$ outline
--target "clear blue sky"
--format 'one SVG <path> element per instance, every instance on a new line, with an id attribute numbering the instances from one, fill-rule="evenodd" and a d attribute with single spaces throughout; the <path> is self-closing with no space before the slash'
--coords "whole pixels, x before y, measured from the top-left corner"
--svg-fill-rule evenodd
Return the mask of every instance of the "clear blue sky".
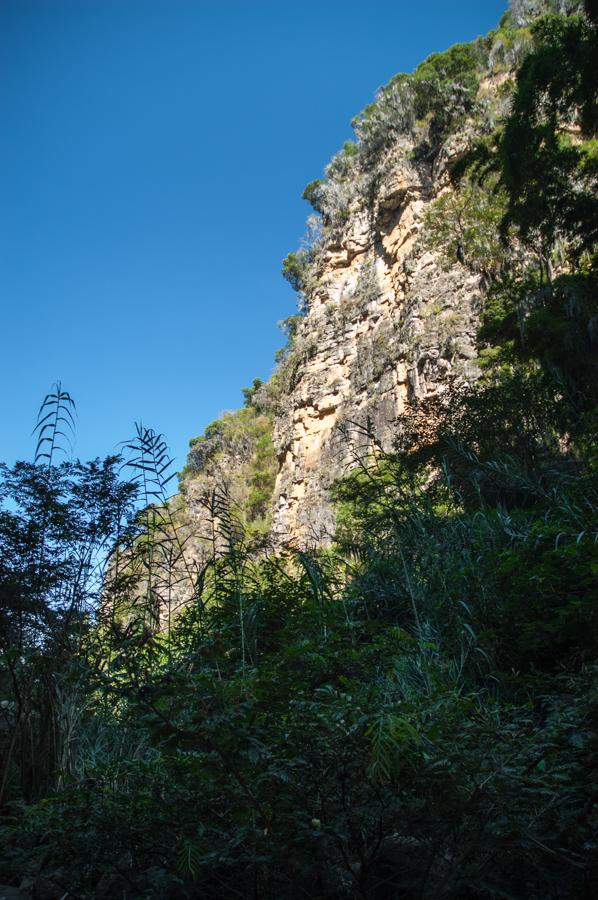
<path id="1" fill-rule="evenodd" d="M 300 196 L 306 183 L 320 175 L 329 158 L 351 134 L 350 120 L 395 72 L 412 70 L 426 55 L 490 30 L 505 9 L 507 0 L 408 1 L 398 0 L 139 0 L 0 0 L 0 371 L 4 397 L 0 435 L 0 461 L 32 457 L 31 431 L 39 401 L 57 378 L 74 396 L 79 411 L 76 454 L 83 459 L 112 452 L 140 419 L 166 435 L 179 467 L 183 465 L 188 441 L 223 410 L 242 405 L 241 387 L 270 374 L 275 350 L 285 342 L 275 323 L 294 311 L 294 294 L 280 276 L 281 259 L 300 242 L 309 209 Z"/>

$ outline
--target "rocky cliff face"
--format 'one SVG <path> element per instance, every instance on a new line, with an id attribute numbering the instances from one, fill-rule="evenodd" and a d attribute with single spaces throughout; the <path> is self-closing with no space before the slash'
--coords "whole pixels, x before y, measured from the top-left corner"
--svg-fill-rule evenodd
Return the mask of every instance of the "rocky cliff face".
<path id="1" fill-rule="evenodd" d="M 312 275 L 315 284 L 305 316 L 299 320 L 294 339 L 294 372 L 272 415 L 274 449 L 278 463 L 273 491 L 271 536 L 277 546 L 302 546 L 326 543 L 335 531 L 335 518 L 329 487 L 355 464 L 356 457 L 368 451 L 368 430 L 385 449 L 391 451 L 401 417 L 409 404 L 474 380 L 477 376 L 475 338 L 483 296 L 481 278 L 458 264 L 447 269 L 440 258 L 421 244 L 424 210 L 447 186 L 446 167 L 412 163 L 400 157 L 379 189 L 374 217 L 358 216 L 350 219 L 340 235 L 323 241 L 314 260 Z M 186 512 L 193 558 L 200 559 L 212 544 L 211 510 L 218 506 L 218 499 L 209 499 L 216 486 L 228 489 L 234 502 L 242 505 L 256 452 L 255 440 L 246 428 L 243 439 L 225 440 L 218 452 L 200 461 L 197 473 L 185 479 Z M 218 436 L 201 445 L 218 447 Z"/>
<path id="2" fill-rule="evenodd" d="M 306 314 L 297 327 L 296 342 L 303 347 L 302 358 L 282 412 L 275 418 L 274 439 L 280 467 L 276 482 L 273 533 L 278 541 L 302 544 L 326 540 L 334 531 L 334 514 L 329 498 L 329 487 L 350 465 L 364 440 L 360 427 L 367 424 L 385 449 L 391 450 L 399 419 L 410 402 L 447 390 L 449 384 L 472 381 L 477 376 L 475 338 L 482 296 L 481 279 L 460 265 L 445 269 L 436 255 L 422 247 L 421 234 L 424 210 L 448 185 L 447 164 L 461 148 L 454 140 L 434 162 L 413 162 L 408 158 L 413 148 L 404 143 L 398 150 L 374 198 L 372 213 L 352 216 L 341 233 L 323 241 L 313 263 L 315 283 Z"/>
<path id="3" fill-rule="evenodd" d="M 270 485 L 269 525 L 276 546 L 301 546 L 325 543 L 335 531 L 335 517 L 329 488 L 365 453 L 372 434 L 385 450 L 391 450 L 405 409 L 424 399 L 473 382 L 479 374 L 475 339 L 484 298 L 484 267 L 468 265 L 458 251 L 450 260 L 429 238 L 429 208 L 453 190 L 449 175 L 452 167 L 480 136 L 490 133 L 509 105 L 510 73 L 525 52 L 531 38 L 526 28 L 514 27 L 508 22 L 487 38 L 430 57 L 411 76 L 397 75 L 355 122 L 357 143 L 349 142 L 327 167 L 325 180 L 309 186 L 305 194 L 319 214 L 314 238 L 294 259 L 303 312 L 294 322 L 292 339 L 270 382 L 257 390 L 249 403 L 255 414 L 269 416 L 277 472 Z M 204 533 L 207 494 L 215 471 L 225 481 L 239 483 L 254 463 L 255 445 L 248 441 L 237 467 L 225 440 L 209 465 L 187 475 L 183 483 L 190 533 Z M 195 555 L 202 556 L 197 539 L 192 539 Z"/>

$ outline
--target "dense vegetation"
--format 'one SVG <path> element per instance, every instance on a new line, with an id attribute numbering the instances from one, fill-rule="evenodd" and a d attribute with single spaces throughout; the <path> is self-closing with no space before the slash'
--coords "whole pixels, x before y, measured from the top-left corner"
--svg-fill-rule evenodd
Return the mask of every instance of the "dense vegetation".
<path id="1" fill-rule="evenodd" d="M 405 417 L 393 454 L 383 452 L 365 424 L 371 450 L 336 488 L 339 528 L 334 546 L 285 556 L 253 551 L 247 509 L 260 517 L 272 462 L 263 385 L 246 390 L 246 410 L 218 421 L 192 448 L 186 477 L 249 433 L 248 471 L 255 476 L 240 509 L 223 493 L 213 504 L 214 547 L 203 569 L 179 574 L 183 544 L 171 547 L 177 518 L 166 500 L 170 464 L 160 437 L 141 427 L 123 457 L 83 464 L 57 461 L 61 437 L 71 421 L 72 400 L 58 387 L 41 408 L 37 461 L 2 469 L 0 528 L 0 801 L 2 808 L 0 881 L 31 888 L 36 898 L 221 898 L 350 900 L 590 900 L 598 880 L 598 370 L 596 96 L 597 20 L 595 3 L 587 2 L 585 15 L 553 13 L 530 24 L 534 0 L 520 0 L 501 27 L 504 47 L 515 29 L 528 29 L 528 52 L 517 73 L 511 113 L 453 173 L 454 188 L 429 211 L 428 231 L 435 251 L 485 274 L 489 293 L 478 343 L 485 374 L 476 387 L 415 408 Z M 180 576 L 193 584 L 193 601 L 178 616 L 170 616 L 170 598 Z M 476 46 L 455 49 L 449 59 L 475 83 Z M 439 76 L 434 56 L 412 76 L 429 85 Z M 420 116 L 442 133 L 434 98 Z"/>
<path id="2" fill-rule="evenodd" d="M 224 413 L 220 418 L 209 425 L 202 436 L 191 439 L 187 463 L 180 475 L 180 486 L 184 495 L 192 479 L 202 476 L 212 482 L 227 481 L 230 499 L 244 528 L 256 534 L 265 534 L 269 531 L 271 506 L 276 472 L 276 460 L 272 437 L 272 418 L 269 411 L 260 404 L 261 381 L 256 379 L 252 388 L 244 389 L 246 405 L 237 411 Z"/>

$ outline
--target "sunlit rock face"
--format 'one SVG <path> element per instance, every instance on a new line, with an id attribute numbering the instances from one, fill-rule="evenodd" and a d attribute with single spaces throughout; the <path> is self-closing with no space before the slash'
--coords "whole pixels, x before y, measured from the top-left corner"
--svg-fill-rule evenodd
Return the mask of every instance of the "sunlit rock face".
<path id="1" fill-rule="evenodd" d="M 328 543 L 337 528 L 330 487 L 370 452 L 374 441 L 385 451 L 393 450 L 405 413 L 424 401 L 471 385 L 478 377 L 476 339 L 485 292 L 484 278 L 458 261 L 464 254 L 447 255 L 433 236 L 428 211 L 435 200 L 454 190 L 449 173 L 483 134 L 490 134 L 509 108 L 514 58 L 524 50 L 525 34 L 507 51 L 499 35 L 486 45 L 470 110 L 438 139 L 424 138 L 425 124 L 394 127 L 395 106 L 388 114 L 393 136 L 387 141 L 386 120 L 377 125 L 380 144 L 370 158 L 367 152 L 354 164 L 355 144 L 333 158 L 323 183 L 322 220 L 309 245 L 307 283 L 301 283 L 305 314 L 298 318 L 286 359 L 252 402 L 256 410 L 269 416 L 275 455 L 268 519 L 270 537 L 276 548 L 313 546 Z M 206 497 L 217 479 L 238 486 L 248 462 L 226 452 L 219 459 L 221 467 L 207 466 L 187 481 L 185 494 L 189 543 L 199 560 L 208 541 L 196 537 L 206 531 Z M 325 202 L 337 203 L 335 215 L 326 211 Z"/>
<path id="2" fill-rule="evenodd" d="M 409 145 L 402 145 L 377 188 L 369 211 L 352 214 L 341 234 L 323 240 L 316 256 L 316 287 L 312 291 L 306 317 L 299 322 L 297 339 L 306 349 L 282 412 L 275 418 L 274 439 L 280 467 L 274 497 L 273 534 L 277 542 L 299 545 L 326 542 L 334 532 L 335 519 L 330 500 L 330 487 L 366 449 L 367 439 L 361 428 L 367 424 L 384 449 L 391 450 L 400 418 L 408 404 L 477 378 L 475 342 L 482 296 L 481 280 L 459 265 L 446 270 L 433 253 L 423 250 L 421 238 L 423 214 L 428 204 L 448 187 L 447 165 L 463 152 L 464 137 L 452 136 L 432 162 L 411 162 Z"/>

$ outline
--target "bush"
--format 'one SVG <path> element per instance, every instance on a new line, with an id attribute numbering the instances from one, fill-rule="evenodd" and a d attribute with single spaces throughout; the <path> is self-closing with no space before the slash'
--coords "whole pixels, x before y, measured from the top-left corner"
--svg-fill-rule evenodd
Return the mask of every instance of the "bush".
<path id="1" fill-rule="evenodd" d="M 496 184 L 488 183 L 481 186 L 472 181 L 466 181 L 455 190 L 444 193 L 427 207 L 423 222 L 422 243 L 425 248 L 438 251 L 444 263 L 448 268 L 460 262 L 473 272 L 482 274 L 490 279 L 498 277 L 506 263 L 507 253 L 500 235 L 500 227 L 506 211 L 506 195 Z"/>

